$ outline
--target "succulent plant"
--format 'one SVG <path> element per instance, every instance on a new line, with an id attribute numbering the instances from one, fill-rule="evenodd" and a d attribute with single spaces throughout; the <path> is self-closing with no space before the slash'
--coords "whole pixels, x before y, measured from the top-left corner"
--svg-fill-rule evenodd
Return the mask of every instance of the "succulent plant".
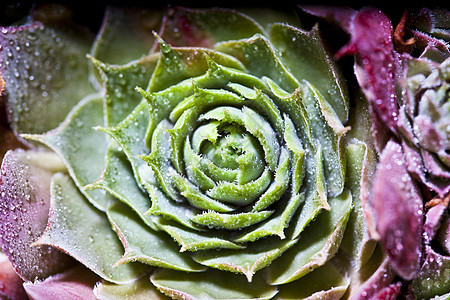
<path id="1" fill-rule="evenodd" d="M 196 9 L 170 7 L 163 11 L 108 7 L 97 37 L 88 30 L 71 22 L 70 11 L 58 4 L 35 8 L 25 24 L 0 28 L 2 87 L 9 124 L 19 140 L 7 144 L 7 148 L 27 148 L 8 151 L 3 158 L 0 181 L 0 239 L 2 250 L 9 260 L 3 263 L 5 281 L 13 288 L 0 291 L 8 297 L 42 299 L 55 296 L 118 299 L 129 297 L 192 299 L 216 298 L 229 299 L 367 298 L 400 294 L 400 284 L 393 282 L 395 273 L 391 262 L 371 238 L 365 215 L 367 188 L 375 167 L 375 153 L 370 132 L 371 124 L 364 96 L 350 108 L 346 84 L 316 25 L 309 30 L 301 29 L 296 17 L 281 11 L 250 9 L 244 13 L 228 9 Z"/>
<path id="2" fill-rule="evenodd" d="M 443 299 L 449 296 L 450 256 L 448 242 L 450 238 L 448 205 L 450 196 L 450 166 L 449 162 L 450 144 L 450 91 L 449 87 L 450 55 L 449 11 L 444 9 L 423 9 L 412 12 L 405 11 L 394 31 L 392 23 L 385 14 L 375 8 L 367 8 L 359 11 L 343 8 L 331 12 L 328 8 L 306 8 L 312 14 L 336 21 L 352 36 L 350 42 L 339 51 L 336 55 L 355 54 L 355 75 L 370 104 L 374 136 L 380 157 L 372 187 L 373 195 L 367 208 L 366 215 L 372 237 L 381 241 L 391 261 L 391 265 L 397 274 L 404 279 L 405 290 L 410 289 L 410 294 L 421 299 L 441 295 Z"/>

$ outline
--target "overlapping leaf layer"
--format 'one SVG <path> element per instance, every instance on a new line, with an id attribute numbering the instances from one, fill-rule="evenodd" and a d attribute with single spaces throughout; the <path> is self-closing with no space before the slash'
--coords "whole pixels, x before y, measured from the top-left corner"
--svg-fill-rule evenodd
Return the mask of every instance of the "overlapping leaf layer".
<path id="1" fill-rule="evenodd" d="M 66 252 L 106 281 L 95 289 L 96 294 L 155 293 L 149 281 L 133 281 L 147 272 L 152 272 L 151 281 L 159 291 L 174 298 L 272 298 L 280 290 L 280 297 L 288 297 L 298 288 L 304 297 L 342 297 L 349 284 L 331 260 L 339 249 L 348 221 L 354 226 L 361 216 L 360 187 L 363 176 L 359 173 L 367 164 L 367 145 L 355 138 L 347 139 L 349 112 L 348 96 L 341 75 L 325 49 L 317 26 L 307 32 L 285 23 L 259 24 L 249 17 L 235 11 L 222 9 L 198 10 L 175 8 L 163 15 L 127 10 L 110 9 L 88 58 L 90 66 L 84 79 L 90 78 L 99 93 L 86 93 L 57 128 L 50 131 L 44 126 L 31 131 L 19 121 L 17 126 L 29 142 L 42 145 L 59 155 L 66 170 L 54 170 L 50 180 L 50 220 L 42 235 L 33 241 L 34 246 L 50 245 Z M 110 33 L 127 31 L 134 53 L 129 53 Z M 13 83 L 9 88 L 21 84 L 22 76 L 13 81 L 15 67 L 4 65 L 4 72 Z M 346 248 L 359 259 L 364 237 L 360 230 L 356 249 Z M 26 43 L 27 30 L 35 30 L 34 25 L 23 29 L 24 34 L 12 41 Z M 32 90 L 19 97 L 11 94 L 12 104 L 38 92 Z M 45 115 L 40 106 L 35 115 L 37 120 Z M 21 118 L 22 111 L 12 109 L 14 118 Z M 313 292 L 311 282 L 322 281 Z M 33 80 L 39 80 L 39 70 L 34 70 Z M 3 168 L 7 174 L 9 161 L 7 156 Z M 150 33 L 148 26 L 162 31 Z"/>

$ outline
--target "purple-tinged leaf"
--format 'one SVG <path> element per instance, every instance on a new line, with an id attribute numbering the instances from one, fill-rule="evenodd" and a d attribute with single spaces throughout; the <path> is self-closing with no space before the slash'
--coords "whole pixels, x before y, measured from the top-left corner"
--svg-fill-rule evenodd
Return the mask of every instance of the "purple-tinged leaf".
<path id="1" fill-rule="evenodd" d="M 449 256 L 450 254 L 450 218 L 447 213 L 447 217 L 443 219 L 440 229 L 438 233 L 438 238 L 439 242 L 443 249 Z"/>
<path id="2" fill-rule="evenodd" d="M 378 268 L 361 286 L 350 298 L 350 300 L 361 300 L 376 299 L 375 296 L 379 291 L 384 289 L 390 286 L 392 282 L 395 277 L 395 272 L 393 271 L 389 257 L 386 257 Z"/>
<path id="3" fill-rule="evenodd" d="M 17 274 L 10 263 L 7 258 L 4 254 L 0 254 L 0 299 L 20 300 L 24 300 L 28 298 L 22 285 L 23 281 Z"/>
<path id="4" fill-rule="evenodd" d="M 440 195 L 442 197 L 450 191 L 450 171 L 446 170 L 443 166 L 432 153 L 429 152 L 422 148 L 421 151 L 422 158 L 423 160 L 424 166 L 428 172 L 432 177 L 438 177 L 442 179 L 444 185 L 443 189 L 445 190 L 442 192 L 437 191 Z"/>
<path id="5" fill-rule="evenodd" d="M 82 300 L 96 299 L 93 290 L 95 283 L 100 280 L 100 278 L 82 266 L 78 266 L 67 271 L 48 278 L 44 281 L 28 282 L 24 283 L 24 287 L 26 292 L 31 299 L 36 300 L 58 299 L 73 300 L 84 299 Z"/>
<path id="6" fill-rule="evenodd" d="M 300 6 L 304 11 L 315 16 L 320 17 L 331 22 L 337 22 L 346 32 L 350 33 L 352 29 L 351 27 L 352 22 L 352 18 L 356 15 L 357 11 L 351 8 L 341 6 L 337 7 L 317 5 L 306 5 L 304 6 Z"/>
<path id="7" fill-rule="evenodd" d="M 33 280 L 37 278 L 43 278 L 63 270 L 73 261 L 56 249 L 47 246 L 31 247 L 30 244 L 36 241 L 41 235 L 46 227 L 49 213 L 50 191 L 50 178 L 54 173 L 65 169 L 58 157 L 54 153 L 17 150 L 7 152 L 3 161 L 1 169 L 0 184 L 0 241 L 3 251 L 8 257 L 17 273 L 25 280 Z"/>
<path id="8" fill-rule="evenodd" d="M 415 147 L 408 144 L 407 142 L 403 141 L 402 146 L 404 152 L 407 169 L 414 177 L 418 179 L 423 183 L 430 189 L 438 193 L 442 197 L 450 191 L 450 186 L 448 180 L 443 180 L 438 177 L 433 177 L 427 176 L 427 170 L 424 165 L 424 161 L 422 156 L 423 152 L 425 156 L 424 158 L 427 159 L 429 153 L 425 151 L 421 151 Z M 426 164 L 430 165 L 430 161 Z"/>
<path id="9" fill-rule="evenodd" d="M 413 32 L 413 36 L 416 40 L 416 44 L 420 49 L 424 49 L 419 58 L 428 58 L 434 61 L 442 62 L 450 56 L 450 51 L 448 45 L 444 41 L 427 34 L 420 31 L 414 30 Z"/>
<path id="10" fill-rule="evenodd" d="M 400 145 L 393 141 L 389 141 L 381 154 L 380 161 L 376 173 L 374 185 L 374 192 L 373 207 L 375 211 L 377 224 L 377 230 L 380 235 L 382 243 L 392 261 L 392 265 L 397 273 L 406 280 L 414 278 L 418 271 L 421 257 L 422 229 L 422 222 L 423 208 L 422 199 L 416 186 L 409 174 L 408 175 L 404 154 Z"/>
<path id="11" fill-rule="evenodd" d="M 399 59 L 394 50 L 392 37 L 393 33 L 393 27 L 388 17 L 380 11 L 371 7 L 364 8 L 356 12 L 349 8 L 335 9 L 331 7 L 304 7 L 305 11 L 314 15 L 337 22 L 345 30 L 351 35 L 351 41 L 336 53 L 336 57 L 339 58 L 345 55 L 356 55 L 355 73 L 357 77 L 358 82 L 371 105 L 374 128 L 379 134 L 380 138 L 376 138 L 377 146 L 382 149 L 386 141 L 385 133 L 388 129 L 393 133 L 397 133 L 398 110 L 395 77 L 399 69 Z"/>
<path id="12" fill-rule="evenodd" d="M 439 152 L 445 143 L 444 138 L 436 127 L 431 118 L 431 116 L 423 114 L 419 114 L 414 120 L 414 133 L 418 140 L 418 144 L 422 147 L 429 151 L 435 152 Z"/>
<path id="13" fill-rule="evenodd" d="M 447 210 L 447 206 L 445 204 L 441 203 L 430 208 L 426 215 L 426 219 L 424 225 L 424 243 L 428 245 L 429 245 L 435 236 L 440 226 L 442 217 L 446 211 Z"/>
<path id="14" fill-rule="evenodd" d="M 397 97 L 395 89 L 395 81 L 396 65 L 395 56 L 392 39 L 393 28 L 391 23 L 387 16 L 381 12 L 373 8 L 367 8 L 359 11 L 352 20 L 351 29 L 351 39 L 350 43 L 342 48 L 336 55 L 340 57 L 347 54 L 352 54 L 356 53 L 357 59 L 357 64 L 361 67 L 357 75 L 358 81 L 375 112 L 383 120 L 393 133 L 397 133 L 397 124 L 398 114 Z"/>
<path id="15" fill-rule="evenodd" d="M 400 282 L 396 282 L 380 290 L 374 295 L 372 299 L 375 300 L 395 300 L 400 295 L 402 283 Z"/>

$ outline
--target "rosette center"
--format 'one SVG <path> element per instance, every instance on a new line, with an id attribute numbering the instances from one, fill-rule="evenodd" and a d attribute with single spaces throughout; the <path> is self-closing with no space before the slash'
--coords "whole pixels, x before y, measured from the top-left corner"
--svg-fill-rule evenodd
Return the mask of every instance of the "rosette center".
<path id="1" fill-rule="evenodd" d="M 242 109 L 228 106 L 222 106 L 211 110 L 202 115 L 199 119 L 200 124 L 192 134 L 186 140 L 184 150 L 184 161 L 186 168 L 187 178 L 197 186 L 200 190 L 213 199 L 241 206 L 249 204 L 259 197 L 268 187 L 272 179 L 271 172 L 265 158 L 265 152 L 273 152 L 267 144 L 266 136 L 258 133 L 255 126 L 249 125 L 258 122 L 265 122 L 263 118 L 251 109 L 244 107 Z M 273 130 L 268 134 L 276 138 Z"/>

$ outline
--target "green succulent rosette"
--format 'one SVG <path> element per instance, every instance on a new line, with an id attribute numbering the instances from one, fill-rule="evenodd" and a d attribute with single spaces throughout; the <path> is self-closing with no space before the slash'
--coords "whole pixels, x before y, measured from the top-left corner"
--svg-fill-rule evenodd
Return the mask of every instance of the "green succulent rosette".
<path id="1" fill-rule="evenodd" d="M 15 130 L 34 147 L 44 146 L 53 163 L 46 185 L 50 190 L 50 217 L 42 235 L 32 241 L 32 247 L 50 246 L 69 254 L 105 281 L 95 287 L 96 296 L 123 295 L 129 292 L 155 295 L 155 288 L 167 296 L 178 299 L 210 298 L 243 299 L 343 297 L 350 283 L 342 266 L 359 269 L 370 256 L 373 247 L 365 247 L 368 257 L 361 254 L 366 242 L 360 191 L 369 149 L 356 132 L 348 136 L 349 102 L 344 81 L 325 48 L 317 26 L 307 32 L 285 22 L 293 17 L 276 12 L 250 11 L 253 18 L 233 10 L 170 8 L 164 14 L 143 10 L 109 8 L 80 76 L 94 87 L 77 91 L 85 96 L 66 114 L 56 115 L 53 123 L 63 121 L 56 128 L 34 127 L 26 122 L 15 122 Z M 20 120 L 22 114 L 30 115 L 39 123 L 48 113 L 41 106 L 25 111 L 13 110 L 13 115 Z M 65 89 L 54 89 L 51 93 L 73 99 L 73 76 Z M 11 152 L 5 157 L 4 168 L 14 159 L 23 160 L 23 155 Z M 47 37 L 45 30 L 60 33 L 59 28 L 32 30 Z M 21 101 L 27 97 L 10 94 L 12 101 Z M 351 237 L 342 239 L 348 224 Z M 36 155 L 34 150 L 26 155 L 27 159 Z M 8 70 L 3 75 L 8 86 Z"/>

